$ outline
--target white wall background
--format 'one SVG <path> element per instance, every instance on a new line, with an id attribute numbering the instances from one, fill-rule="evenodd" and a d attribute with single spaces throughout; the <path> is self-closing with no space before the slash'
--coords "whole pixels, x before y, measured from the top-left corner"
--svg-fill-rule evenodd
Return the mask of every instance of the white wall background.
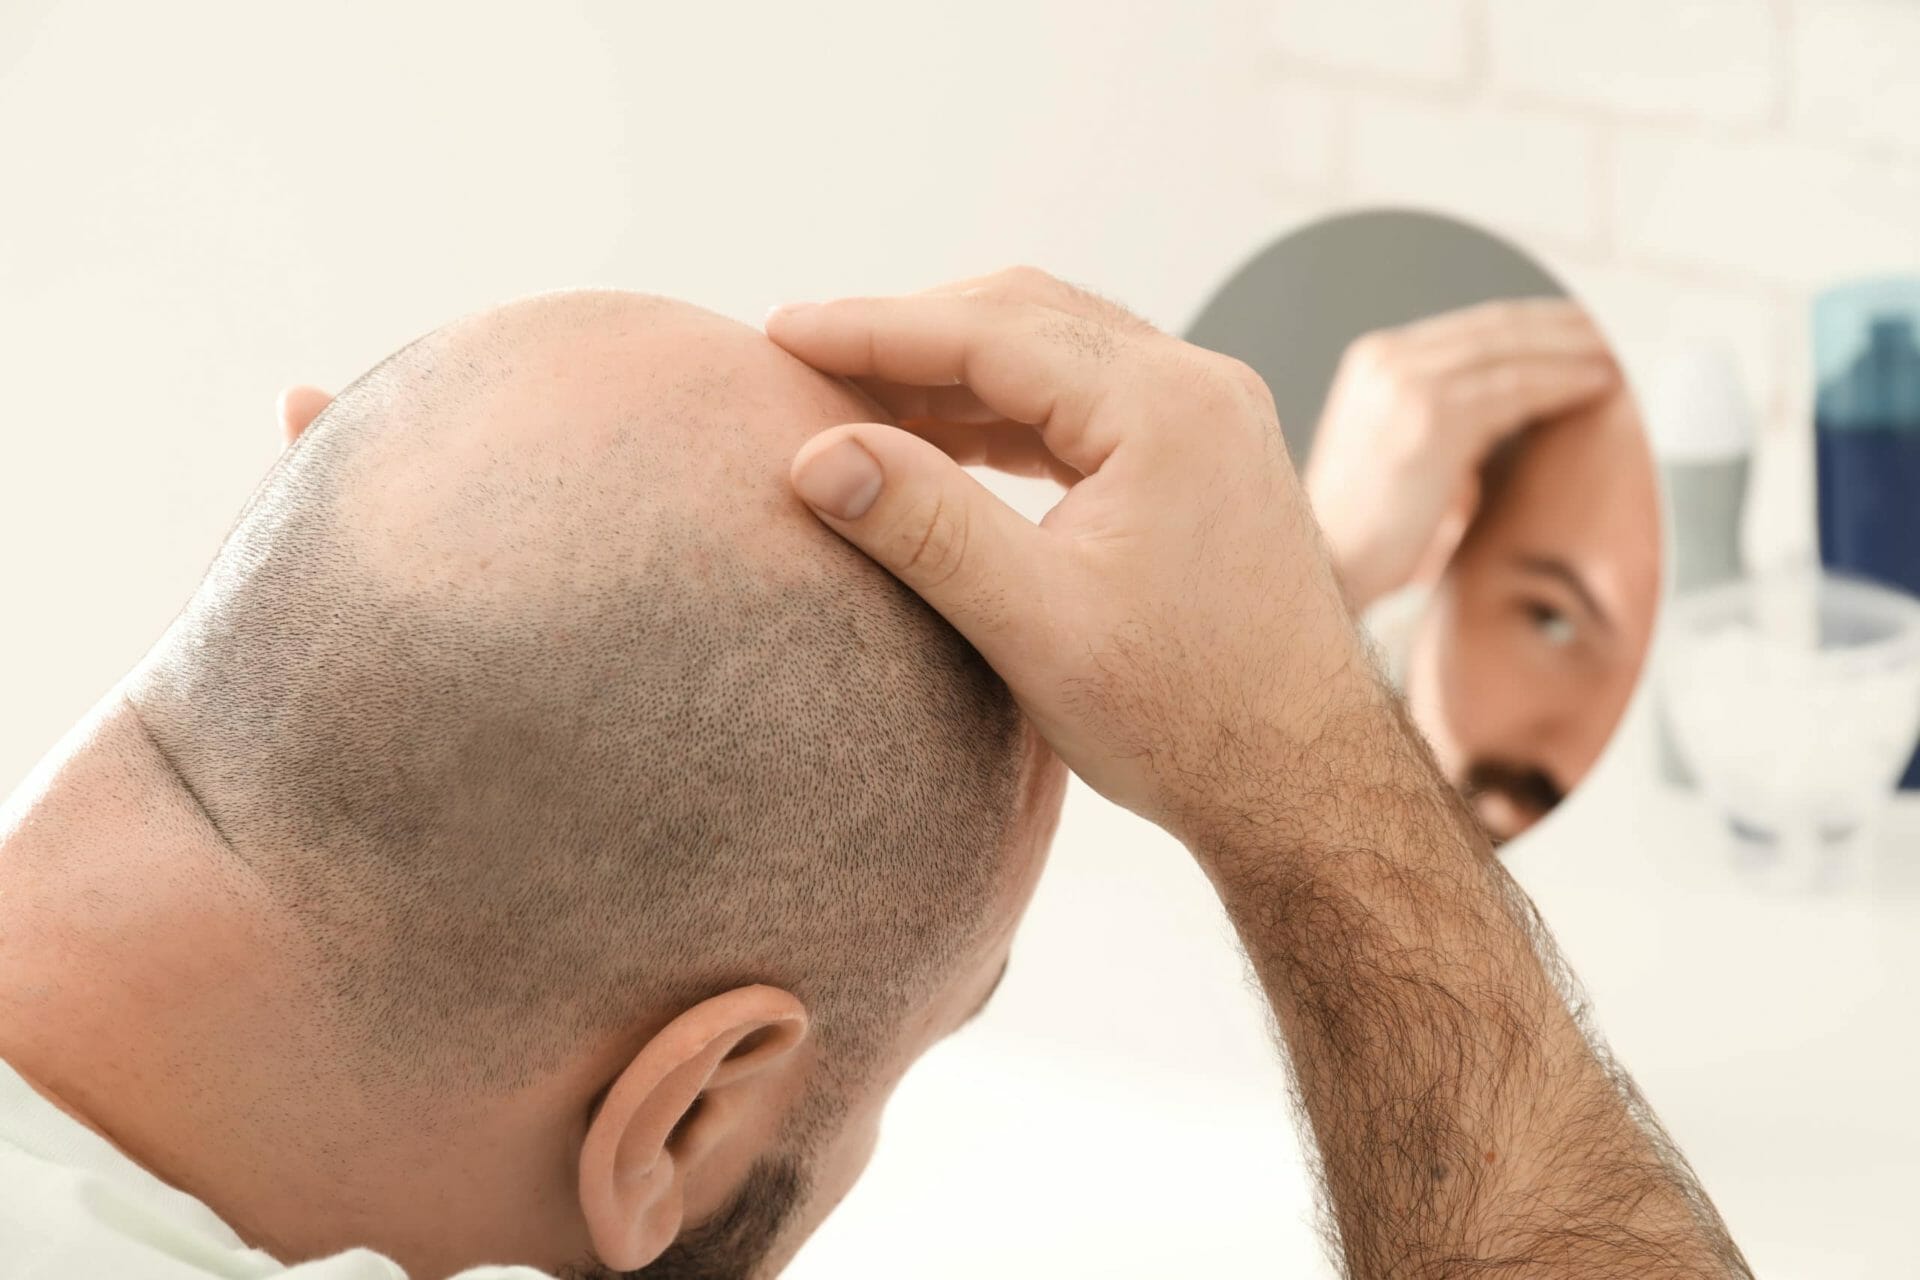
<path id="1" fill-rule="evenodd" d="M 533 289 L 599 282 L 676 294 L 752 321 L 773 301 L 917 286 L 1023 259 L 1090 283 L 1173 327 L 1258 243 L 1320 211 L 1376 200 L 1431 205 L 1503 229 L 1570 278 L 1640 369 L 1683 335 L 1730 343 L 1766 410 L 1774 463 L 1767 546 L 1804 540 L 1804 299 L 1833 277 L 1920 262 L 1920 5 L 1907 0 L 1215 0 L 1211 3 L 999 0 L 946 3 L 143 4 L 5 0 L 0 28 L 0 788 L 10 784 L 159 634 L 276 449 L 273 394 L 291 380 L 339 385 L 413 335 L 463 311 Z M 1323 1273 L 1276 1067 L 1217 911 L 1177 846 L 1078 792 L 1026 940 L 996 1011 L 909 1084 L 875 1173 L 796 1269 L 806 1275 L 1247 1275 Z M 1619 753 L 1524 857 L 1614 1036 L 1769 1274 L 1889 1275 L 1903 1255 L 1893 1227 L 1919 1177 L 1914 1120 L 1834 1119 L 1810 1098 L 1904 1096 L 1899 1056 L 1840 1016 L 1893 992 L 1914 957 L 1877 917 L 1738 908 L 1632 868 L 1649 823 L 1706 839 L 1697 817 L 1657 809 Z M 1770 944 L 1783 930 L 1808 944 L 1812 961 Z"/>

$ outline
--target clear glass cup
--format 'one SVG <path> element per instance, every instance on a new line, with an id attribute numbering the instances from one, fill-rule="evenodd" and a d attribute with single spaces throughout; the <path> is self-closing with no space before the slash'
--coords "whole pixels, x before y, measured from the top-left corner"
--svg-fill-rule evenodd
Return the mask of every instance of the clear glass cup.
<path id="1" fill-rule="evenodd" d="M 1863 831 L 1887 802 L 1920 733 L 1920 599 L 1859 579 L 1807 570 L 1725 584 L 1680 596 L 1669 611 L 1658 676 L 1676 744 L 1704 793 L 1726 817 L 1743 870 L 1799 887 L 1829 888 L 1851 877 Z"/>

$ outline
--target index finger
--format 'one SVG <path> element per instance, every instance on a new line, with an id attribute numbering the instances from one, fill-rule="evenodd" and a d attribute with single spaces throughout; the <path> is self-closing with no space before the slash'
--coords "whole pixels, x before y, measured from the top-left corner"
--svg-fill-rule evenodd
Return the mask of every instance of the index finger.
<path id="1" fill-rule="evenodd" d="M 767 336 L 801 360 L 831 375 L 931 387 L 965 385 L 989 408 L 1006 419 L 1034 426 L 1054 455 L 1084 475 L 1097 470 L 1117 442 L 1110 432 L 1098 432 L 1090 419 L 1105 390 L 1124 375 L 1118 359 L 1129 338 L 1098 321 L 1035 304 L 975 295 L 919 295 L 895 298 L 861 298 L 783 308 L 767 317 Z"/>
<path id="2" fill-rule="evenodd" d="M 1544 356 L 1611 358 L 1607 341 L 1584 308 L 1567 298 L 1542 297 L 1490 301 L 1414 322 L 1403 330 L 1405 344 L 1420 363 L 1435 363 L 1465 367 L 1521 357 Z"/>
<path id="3" fill-rule="evenodd" d="M 1064 281 L 1041 269 L 1025 266 L 1016 266 L 985 275 L 958 280 L 921 291 L 922 295 L 954 295 L 985 296 L 1007 300 L 1031 302 L 1097 322 L 1120 332 L 1154 331 L 1155 327 L 1120 304 L 1085 287 Z"/>
<path id="4" fill-rule="evenodd" d="M 1518 359 L 1462 374 L 1451 391 L 1463 419 L 1476 427 L 1476 449 L 1484 450 L 1534 422 L 1567 414 L 1618 389 L 1619 377 L 1613 366 L 1585 358 L 1550 356 Z"/>

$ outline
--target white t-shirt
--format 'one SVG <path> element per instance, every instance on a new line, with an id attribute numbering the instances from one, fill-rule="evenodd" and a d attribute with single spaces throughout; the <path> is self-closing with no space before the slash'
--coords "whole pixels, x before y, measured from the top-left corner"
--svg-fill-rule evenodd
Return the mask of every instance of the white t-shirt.
<path id="1" fill-rule="evenodd" d="M 289 1268 L 264 1252 L 249 1247 L 206 1205 L 156 1178 L 36 1092 L 6 1063 L 0 1060 L 0 1280 L 73 1280 L 78 1277 L 124 1280 L 254 1280 L 259 1277 L 291 1277 L 295 1280 L 407 1280 L 397 1263 L 361 1248 Z M 456 1280 L 552 1280 L 526 1267 L 485 1267 L 464 1272 Z"/>

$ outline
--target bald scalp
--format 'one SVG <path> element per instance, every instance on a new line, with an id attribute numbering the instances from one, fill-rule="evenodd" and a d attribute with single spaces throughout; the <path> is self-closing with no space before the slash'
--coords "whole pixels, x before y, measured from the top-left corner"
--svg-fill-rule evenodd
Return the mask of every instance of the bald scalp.
<path id="1" fill-rule="evenodd" d="M 1023 732 L 1007 691 L 973 651 L 923 603 L 809 517 L 786 490 L 786 458 L 812 430 L 874 410 L 743 327 L 679 304 L 618 293 L 537 298 L 448 327 L 402 350 L 341 395 L 288 453 L 249 505 L 195 597 L 136 680 L 131 698 L 147 730 L 233 855 L 255 870 L 323 956 L 319 980 L 358 1053 L 405 1077 L 509 1088 L 580 1050 L 582 1040 L 631 1031 L 644 1016 L 744 982 L 776 982 L 808 1001 L 823 1039 L 858 1055 L 934 984 L 987 915 L 1018 790 Z"/>

